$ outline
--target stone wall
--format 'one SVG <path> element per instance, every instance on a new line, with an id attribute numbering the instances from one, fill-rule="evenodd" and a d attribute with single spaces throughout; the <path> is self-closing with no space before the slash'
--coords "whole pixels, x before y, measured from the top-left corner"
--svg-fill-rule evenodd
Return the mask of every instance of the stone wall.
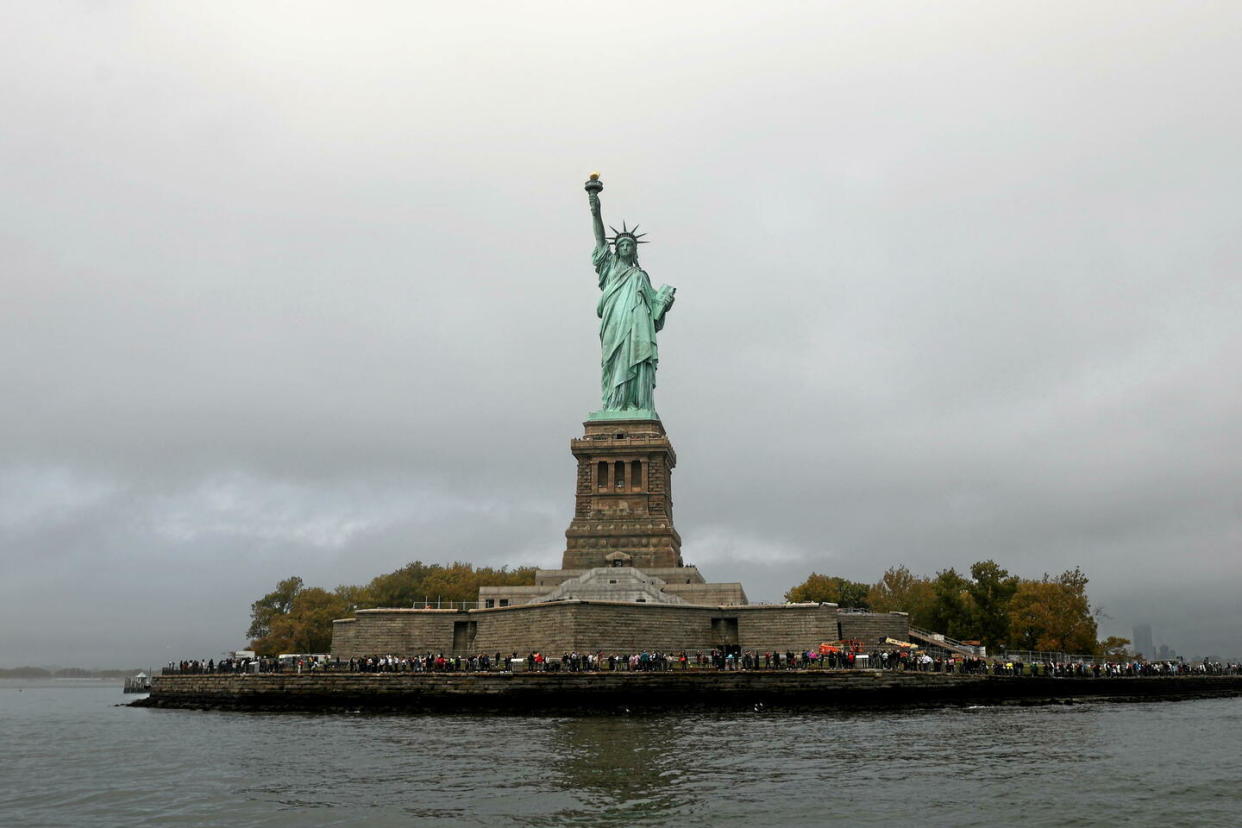
<path id="1" fill-rule="evenodd" d="M 839 614 L 839 622 L 840 638 L 862 640 L 868 647 L 881 644 L 889 637 L 902 641 L 907 641 L 909 633 L 909 615 L 903 612 L 879 613 L 852 613 L 844 612 Z"/>
<path id="2" fill-rule="evenodd" d="M 560 635 L 556 638 L 556 646 L 547 646 L 546 651 L 556 653 L 564 651 L 624 653 L 646 650 L 673 652 L 683 650 L 712 649 L 712 610 L 675 605 L 650 605 L 583 602 L 568 602 L 560 605 L 547 605 L 547 618 Z M 518 617 L 511 622 L 522 623 Z"/>
<path id="3" fill-rule="evenodd" d="M 543 586 L 481 586 L 478 595 L 479 603 L 484 604 L 490 600 L 495 607 L 529 603 L 551 592 L 551 588 Z"/>
<path id="4" fill-rule="evenodd" d="M 556 653 L 569 651 L 621 653 L 647 649 L 667 652 L 706 651 L 728 645 L 759 651 L 803 651 L 838 638 L 837 608 L 831 604 L 719 606 L 702 606 L 568 601 L 467 611 L 439 610 L 364 610 L 357 613 L 355 623 L 335 622 L 332 653 L 339 657 L 387 654 L 406 656 L 427 653 L 541 652 Z"/>
<path id="5" fill-rule="evenodd" d="M 739 619 L 740 644 L 744 649 L 788 651 L 796 652 L 817 649 L 820 643 L 837 640 L 837 606 L 830 604 L 760 605 L 721 608 L 725 616 L 736 615 Z"/>
<path id="6" fill-rule="evenodd" d="M 610 712 L 640 708 L 720 708 L 731 704 L 747 710 L 756 704 L 827 707 L 860 706 L 909 706 L 1013 701 L 1044 703 L 1083 698 L 1134 700 L 1231 697 L 1242 695 L 1242 676 L 1207 676 L 1119 678 L 1039 678 L 882 671 L 817 669 L 768 671 L 675 670 L 668 672 L 556 673 L 364 673 L 180 675 L 154 677 L 150 696 L 133 702 L 133 706 L 205 709 L 278 710 L 359 710 L 495 712 Z"/>
<path id="7" fill-rule="evenodd" d="M 393 654 L 411 655 L 430 652 L 450 653 L 453 648 L 454 620 L 465 620 L 466 613 L 453 610 L 380 609 L 358 610 L 352 623 L 347 620 L 334 622 L 332 653 L 343 658 L 360 655 Z"/>
<path id="8" fill-rule="evenodd" d="M 356 652 L 354 644 L 356 628 L 356 619 L 352 618 L 333 620 L 332 647 L 334 651 L 338 650 L 342 652 Z"/>
<path id="9" fill-rule="evenodd" d="M 482 610 L 470 613 L 478 622 L 478 632 L 475 642 L 477 652 L 500 652 L 505 655 L 515 653 L 524 656 L 532 652 L 558 653 L 573 649 L 573 615 L 566 611 L 572 604 L 538 604 L 506 609 Z"/>
<path id="10" fill-rule="evenodd" d="M 705 579 L 696 566 L 683 566 L 681 567 L 651 567 L 641 570 L 646 574 L 659 578 L 669 584 L 700 584 L 705 583 Z"/>
<path id="11" fill-rule="evenodd" d="M 648 567 L 640 569 L 646 574 L 659 578 L 669 584 L 678 583 L 692 584 L 697 583 L 705 583 L 705 578 L 695 565 L 682 567 Z M 561 569 L 557 570 L 536 570 L 536 585 L 551 588 L 558 586 L 565 581 L 580 576 L 584 570 L 578 569 Z"/>
<path id="12" fill-rule="evenodd" d="M 703 605 L 747 605 L 747 598 L 740 583 L 666 583 L 662 588 L 663 592 L 680 597 L 688 603 Z"/>
<path id="13" fill-rule="evenodd" d="M 563 569 L 588 569 L 608 565 L 608 555 L 622 552 L 637 568 L 674 567 L 681 563 L 681 540 L 672 522 L 671 473 L 677 458 L 659 420 L 587 421 L 583 438 L 571 440 L 571 450 L 578 462 L 574 516 L 566 532 L 566 546 L 562 561 Z"/>
<path id="14" fill-rule="evenodd" d="M 553 588 L 568 580 L 578 576 L 582 570 L 536 570 L 536 586 L 547 587 L 549 592 Z"/>

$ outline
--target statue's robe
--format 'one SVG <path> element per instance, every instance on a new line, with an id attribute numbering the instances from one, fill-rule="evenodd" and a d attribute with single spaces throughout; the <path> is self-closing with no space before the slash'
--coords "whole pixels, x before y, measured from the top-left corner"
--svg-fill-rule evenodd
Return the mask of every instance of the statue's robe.
<path id="1" fill-rule="evenodd" d="M 597 273 L 601 296 L 597 305 L 597 314 L 600 319 L 601 359 L 601 390 L 604 410 L 642 409 L 654 412 L 653 395 L 658 358 L 656 332 L 662 329 L 665 313 L 673 302 L 672 288 L 653 289 L 647 273 L 635 264 L 625 265 L 606 244 L 595 249 L 592 259 Z"/>

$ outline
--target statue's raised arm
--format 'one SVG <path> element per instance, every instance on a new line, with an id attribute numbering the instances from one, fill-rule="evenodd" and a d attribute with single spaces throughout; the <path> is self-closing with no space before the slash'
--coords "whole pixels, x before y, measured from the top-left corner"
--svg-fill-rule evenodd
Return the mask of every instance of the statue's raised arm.
<path id="1" fill-rule="evenodd" d="M 591 173 L 588 181 L 585 186 L 588 196 L 589 205 L 592 218 L 596 249 L 604 248 L 607 244 L 601 212 L 601 205 L 599 193 L 603 189 L 603 185 L 599 178 L 599 173 Z"/>
<path id="2" fill-rule="evenodd" d="M 589 198 L 595 241 L 593 260 L 601 293 L 596 310 L 600 320 L 602 409 L 590 415 L 591 419 L 619 419 L 658 420 L 653 398 L 658 357 L 656 334 L 664 325 L 666 312 L 673 306 L 675 288 L 666 285 L 656 291 L 638 261 L 637 248 L 643 235 L 623 223 L 619 232 L 614 229 L 611 251 L 601 214 L 599 194 L 604 187 L 597 173 L 592 173 L 585 185 Z"/>

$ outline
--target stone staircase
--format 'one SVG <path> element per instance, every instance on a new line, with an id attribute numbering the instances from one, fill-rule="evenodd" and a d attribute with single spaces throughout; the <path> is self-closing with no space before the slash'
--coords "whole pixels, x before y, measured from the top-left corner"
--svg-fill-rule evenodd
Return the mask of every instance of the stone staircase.
<path id="1" fill-rule="evenodd" d="M 632 603 L 675 604 L 688 604 L 682 597 L 662 591 L 666 581 L 646 574 L 634 567 L 599 567 L 588 570 L 581 576 L 565 581 L 550 593 L 537 599 L 539 603 L 565 600 L 614 601 Z"/>
<path id="2" fill-rule="evenodd" d="M 986 647 L 967 644 L 948 637 L 940 633 L 936 633 L 911 626 L 909 630 L 909 637 L 915 642 L 928 647 L 941 649 L 950 654 L 971 657 L 986 657 Z"/>

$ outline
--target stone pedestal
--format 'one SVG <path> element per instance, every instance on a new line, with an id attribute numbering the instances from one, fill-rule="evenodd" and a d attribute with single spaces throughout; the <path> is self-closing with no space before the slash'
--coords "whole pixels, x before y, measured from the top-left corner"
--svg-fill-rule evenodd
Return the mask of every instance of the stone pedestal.
<path id="1" fill-rule="evenodd" d="M 571 450 L 578 462 L 575 516 L 566 532 L 567 544 L 561 568 L 568 570 L 582 570 L 608 566 L 632 566 L 642 570 L 682 567 L 681 540 L 672 522 L 671 473 L 677 458 L 661 422 L 655 419 L 587 420 L 583 437 L 571 441 Z"/>

